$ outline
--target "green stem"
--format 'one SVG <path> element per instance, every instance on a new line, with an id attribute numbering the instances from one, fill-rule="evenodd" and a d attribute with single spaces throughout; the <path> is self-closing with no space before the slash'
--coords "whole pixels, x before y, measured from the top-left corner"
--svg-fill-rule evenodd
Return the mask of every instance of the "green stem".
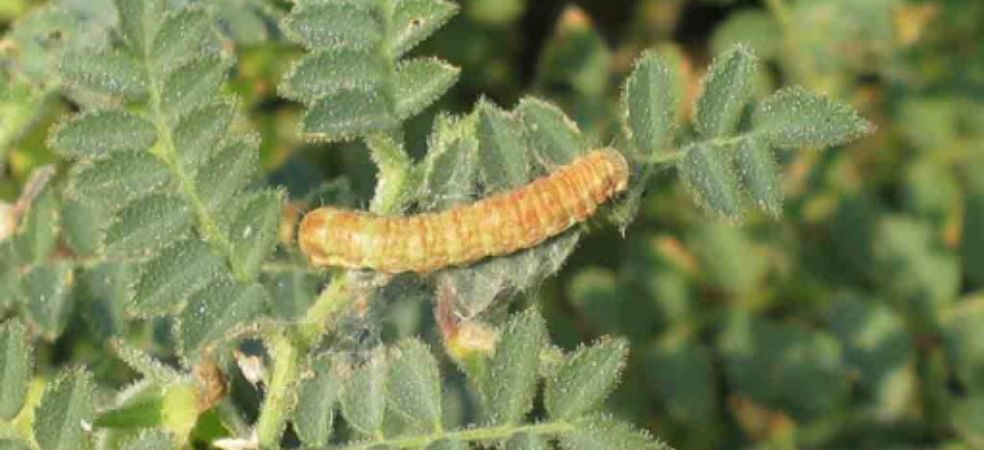
<path id="1" fill-rule="evenodd" d="M 528 433 L 538 435 L 550 436 L 562 434 L 574 430 L 575 424 L 560 421 L 519 426 L 504 426 L 480 428 L 473 428 L 457 431 L 441 432 L 415 436 L 354 443 L 339 447 L 338 450 L 366 450 L 372 448 L 385 448 L 389 447 L 402 448 L 423 448 L 441 439 L 463 442 L 483 442 L 504 440 L 517 433 Z"/>
<path id="2" fill-rule="evenodd" d="M 268 337 L 266 341 L 273 363 L 271 378 L 256 428 L 260 448 L 278 448 L 281 436 L 285 427 L 288 415 L 293 408 L 295 402 L 296 386 L 298 380 L 300 361 L 303 354 L 291 339 L 278 332 Z"/>
<path id="3" fill-rule="evenodd" d="M 325 333 L 330 319 L 351 304 L 352 298 L 346 288 L 346 282 L 344 274 L 335 274 L 330 283 L 321 293 L 305 314 L 305 318 L 299 329 L 299 343 L 305 347 L 310 347 Z"/>
<path id="4" fill-rule="evenodd" d="M 753 138 L 756 136 L 756 132 L 749 132 L 733 137 L 707 140 L 692 143 L 685 146 L 678 151 L 674 152 L 668 152 L 657 154 L 648 160 L 648 163 L 654 165 L 671 164 L 675 164 L 683 160 L 689 152 L 697 148 L 702 147 L 723 148 L 727 149 L 736 148 L 738 144 Z"/>

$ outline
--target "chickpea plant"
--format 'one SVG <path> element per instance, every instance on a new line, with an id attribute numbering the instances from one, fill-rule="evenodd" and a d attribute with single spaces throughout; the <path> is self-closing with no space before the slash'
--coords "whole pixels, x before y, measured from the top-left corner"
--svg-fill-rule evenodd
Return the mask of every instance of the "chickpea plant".
<path id="1" fill-rule="evenodd" d="M 0 143 L 26 131 L 45 98 L 62 95 L 79 108 L 51 129 L 48 141 L 61 160 L 35 175 L 11 210 L 12 232 L 0 240 L 0 305 L 5 310 L 0 329 L 0 448 L 46 449 L 118 448 L 160 449 L 210 445 L 226 448 L 405 448 L 460 449 L 491 445 L 512 449 L 623 449 L 666 448 L 645 432 L 604 413 L 603 402 L 618 381 L 629 351 L 626 341 L 609 337 L 566 354 L 553 346 L 537 310 L 518 311 L 502 323 L 484 312 L 558 271 L 585 229 L 578 225 L 533 247 L 469 264 L 396 279 L 376 271 L 311 268 L 292 240 L 277 238 L 297 220 L 285 220 L 286 190 L 267 184 L 259 166 L 259 139 L 226 86 L 236 57 L 224 41 L 279 13 L 257 1 L 182 5 L 162 0 L 115 0 L 100 19 L 70 14 L 54 3 L 38 12 L 61 20 L 30 18 L 14 28 L 12 35 L 64 28 L 62 45 L 35 50 L 48 72 L 14 59 L 5 77 L 4 100 L 23 107 L 6 109 Z M 590 141 L 560 109 L 542 99 L 524 98 L 511 111 L 481 99 L 469 115 L 438 114 L 424 156 L 417 162 L 405 149 L 402 123 L 430 105 L 455 83 L 460 70 L 441 59 L 406 55 L 454 16 L 459 6 L 446 0 L 298 0 L 280 22 L 282 34 L 305 50 L 278 86 L 280 96 L 304 105 L 300 134 L 310 142 L 362 141 L 379 171 L 369 211 L 377 216 L 440 212 L 524 185 L 606 145 Z M 611 139 L 630 168 L 628 189 L 596 214 L 625 227 L 631 222 L 651 173 L 663 167 L 675 167 L 698 203 L 713 215 L 737 222 L 750 207 L 779 217 L 783 200 L 774 150 L 841 145 L 868 133 L 872 127 L 848 106 L 797 88 L 786 88 L 752 105 L 756 56 L 740 44 L 717 56 L 704 79 L 692 123 L 678 124 L 681 95 L 677 72 L 654 51 L 644 52 L 625 82 L 621 98 L 622 131 Z M 414 278 L 432 300 L 446 355 L 465 376 L 477 402 L 477 416 L 469 424 L 446 421 L 447 368 L 421 339 L 408 339 L 386 345 L 360 344 L 347 323 L 373 318 L 368 311 L 400 301 L 406 277 Z M 33 370 L 34 351 L 62 337 L 78 316 L 91 323 L 111 354 L 137 374 L 129 386 L 106 384 L 95 362 L 49 374 Z M 285 294 L 275 283 L 274 265 L 314 274 L 324 289 L 296 311 L 284 312 Z M 259 385 L 256 411 L 245 411 L 228 393 L 235 376 Z M 262 343 L 262 356 L 243 354 L 244 342 Z"/>

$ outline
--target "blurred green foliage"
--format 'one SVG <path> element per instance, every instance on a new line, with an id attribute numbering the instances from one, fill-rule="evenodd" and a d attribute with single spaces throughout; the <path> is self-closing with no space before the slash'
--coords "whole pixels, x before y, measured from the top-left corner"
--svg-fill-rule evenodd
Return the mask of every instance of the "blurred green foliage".
<path id="1" fill-rule="evenodd" d="M 607 145 L 621 133 L 623 83 L 646 48 L 675 74 L 653 98 L 680 104 L 665 126 L 682 128 L 683 144 L 713 131 L 685 122 L 700 110 L 701 79 L 714 58 L 740 43 L 759 57 L 762 69 L 748 75 L 742 95 L 760 102 L 782 86 L 797 85 L 850 103 L 879 127 L 874 135 L 831 151 L 790 151 L 801 142 L 773 141 L 782 175 L 763 185 L 744 182 L 746 174 L 767 167 L 751 140 L 742 169 L 730 175 L 695 157 L 679 169 L 651 173 L 637 201 L 638 216 L 623 234 L 602 226 L 549 248 L 557 261 L 574 252 L 556 276 L 536 281 L 516 302 L 485 303 L 487 279 L 459 279 L 488 322 L 503 322 L 508 310 L 538 304 L 548 330 L 536 331 L 538 319 L 514 314 L 509 330 L 525 329 L 545 346 L 547 332 L 562 350 L 540 355 L 540 375 L 502 360 L 494 370 L 548 380 L 544 391 L 514 386 L 543 419 L 591 415 L 613 384 L 601 379 L 589 395 L 566 399 L 555 390 L 557 379 L 574 386 L 563 365 L 584 363 L 624 373 L 607 403 L 616 418 L 637 424 L 676 448 L 929 448 L 969 449 L 984 446 L 984 179 L 984 5 L 973 0 L 621 0 L 615 1 L 461 0 L 459 14 L 404 58 L 435 63 L 434 54 L 460 69 L 457 84 L 429 107 L 446 83 L 424 96 L 404 125 L 406 154 L 422 162 L 436 130 L 442 145 L 482 148 L 457 136 L 464 124 L 437 111 L 465 113 L 484 95 L 477 117 L 484 121 L 513 120 L 544 112 L 523 96 L 531 94 L 556 103 L 577 125 L 576 139 L 584 145 Z M 230 376 L 228 400 L 197 418 L 174 413 L 195 408 L 200 382 L 182 369 L 169 316 L 130 321 L 125 299 L 133 287 L 133 264 L 82 257 L 80 273 L 49 255 L 99 255 L 104 249 L 93 245 L 92 211 L 74 199 L 39 190 L 12 246 L 17 270 L 0 269 L 0 287 L 18 284 L 1 278 L 24 278 L 27 292 L 0 291 L 0 367 L 19 367 L 0 374 L 0 448 L 21 448 L 8 438 L 32 436 L 31 425 L 60 428 L 59 440 L 78 440 L 80 423 L 107 427 L 96 448 L 169 448 L 166 436 L 133 430 L 154 424 L 200 443 L 248 435 L 272 377 L 288 377 L 293 368 L 271 339 L 265 360 L 271 372 L 255 387 L 238 369 L 258 355 L 252 340 L 214 363 Z M 342 317 L 332 347 L 357 359 L 306 359 L 296 387 L 303 397 L 293 414 L 288 442 L 326 442 L 336 418 L 328 403 L 341 405 L 341 436 L 357 438 L 375 431 L 473 423 L 489 403 L 467 389 L 473 380 L 451 376 L 435 387 L 429 371 L 449 365 L 428 355 L 440 346 L 428 294 L 412 280 L 396 279 L 367 314 Z M 216 13 L 221 49 L 239 58 L 220 94 L 237 96 L 232 131 L 255 130 L 259 138 L 259 163 L 271 184 L 283 186 L 293 208 L 324 204 L 368 206 L 378 184 L 366 142 L 312 143 L 301 140 L 305 108 L 277 97 L 282 81 L 304 54 L 281 28 L 292 2 L 274 0 L 172 0 L 173 7 L 194 3 Z M 121 106 L 86 90 L 65 89 L 58 69 L 64 54 L 99 49 L 116 40 L 117 17 L 109 0 L 0 1 L 0 45 L 0 198 L 12 208 L 39 166 L 64 163 L 48 146 L 48 130 L 78 104 L 105 110 Z M 288 245 L 254 275 L 276 320 L 289 324 L 303 317 L 324 283 L 324 274 L 308 271 Z M 640 433 L 619 431 L 622 422 L 597 420 L 564 448 L 586 448 L 598 436 L 624 436 L 626 449 Z M 709 173 L 740 189 L 741 197 L 693 201 L 691 191 L 714 192 L 716 184 L 687 173 Z M 374 408 L 351 396 L 371 389 L 408 394 Z M 742 104 L 726 121 L 743 130 L 767 121 Z M 535 433 L 510 436 L 508 448 L 544 448 Z M 492 402 L 506 422 L 530 406 Z M 448 349 L 468 376 L 475 377 L 467 351 Z M 356 371 L 355 388 L 337 385 L 337 371 Z M 719 223 L 705 211 L 728 217 L 743 215 L 743 224 Z M 22 374 L 35 367 L 30 389 L 5 390 L 6 386 L 28 386 Z M 592 347 L 577 348 L 604 335 L 624 336 L 627 342 L 602 339 Z M 396 411 L 399 423 L 381 423 L 386 407 Z M 49 186 L 72 184 L 60 169 Z M 400 343 L 385 351 L 366 351 L 379 342 Z M 39 437 L 38 448 L 70 448 Z M 22 302 L 29 325 L 16 317 L 15 302 Z M 429 448 L 458 448 L 456 442 L 434 441 Z M 208 266 L 189 266 L 188 275 L 203 276 Z M 381 376 L 380 367 L 416 376 Z M 0 234 L 7 228 L 6 209 L 0 207 Z M 454 204 L 461 198 L 433 202 L 432 209 Z M 613 363 L 629 347 L 625 368 Z M 490 267 L 483 276 L 517 266 Z M 435 344 L 427 350 L 413 335 Z M 129 386 L 118 394 L 104 386 Z M 112 409 L 88 407 L 91 399 Z"/>

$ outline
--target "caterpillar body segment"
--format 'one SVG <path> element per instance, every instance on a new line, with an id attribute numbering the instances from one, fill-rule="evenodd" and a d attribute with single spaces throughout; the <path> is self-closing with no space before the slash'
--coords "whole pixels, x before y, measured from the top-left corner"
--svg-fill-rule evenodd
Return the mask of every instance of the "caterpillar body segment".
<path id="1" fill-rule="evenodd" d="M 629 171 L 625 158 L 615 150 L 603 149 L 590 152 L 549 174 L 521 187 L 441 212 L 419 214 L 410 216 L 379 216 L 365 212 L 324 206 L 309 212 L 301 222 L 298 243 L 313 265 L 375 270 L 386 273 L 416 272 L 427 273 L 449 266 L 466 265 L 491 256 L 500 256 L 535 246 L 591 216 L 600 205 L 627 187 Z"/>

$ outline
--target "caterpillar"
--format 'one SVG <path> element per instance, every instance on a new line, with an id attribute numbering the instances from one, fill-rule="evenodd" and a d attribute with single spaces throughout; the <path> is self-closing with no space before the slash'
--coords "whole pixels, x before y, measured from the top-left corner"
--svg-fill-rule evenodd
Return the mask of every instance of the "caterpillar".
<path id="1" fill-rule="evenodd" d="M 299 246 L 314 266 L 370 269 L 391 274 L 406 272 L 425 274 L 444 267 L 467 265 L 488 257 L 505 255 L 535 246 L 591 216 L 600 204 L 626 189 L 629 175 L 628 165 L 624 157 L 613 149 L 593 150 L 549 174 L 520 187 L 441 212 L 402 216 L 380 216 L 365 212 L 331 207 L 321 207 L 306 214 L 300 225 L 298 236 Z"/>

